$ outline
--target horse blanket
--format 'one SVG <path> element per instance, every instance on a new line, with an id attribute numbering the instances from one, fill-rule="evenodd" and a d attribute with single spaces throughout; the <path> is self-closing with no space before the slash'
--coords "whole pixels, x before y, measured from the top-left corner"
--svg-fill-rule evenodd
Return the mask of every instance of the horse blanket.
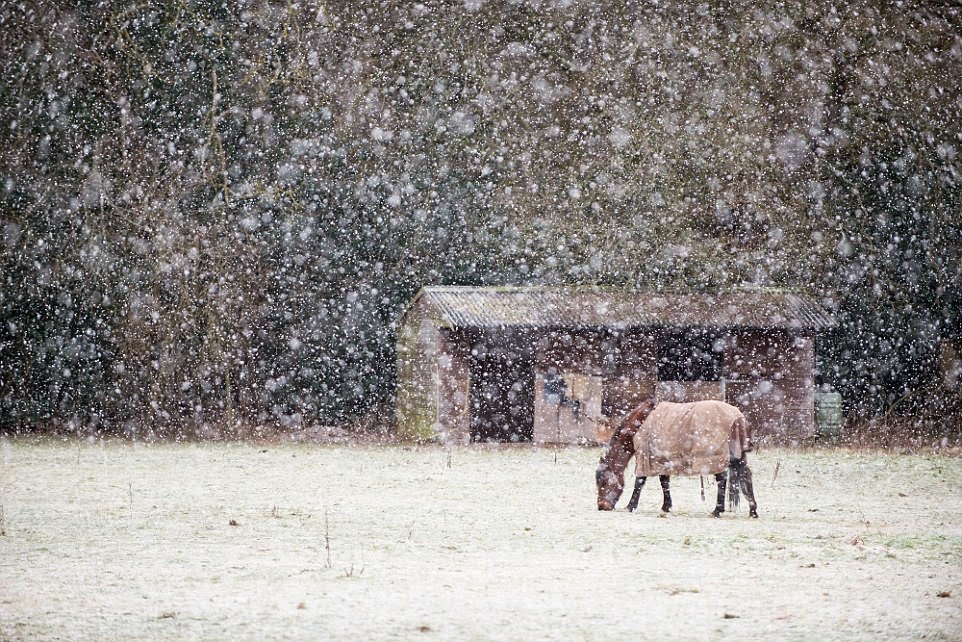
<path id="1" fill-rule="evenodd" d="M 634 437 L 636 464 L 636 476 L 715 474 L 727 469 L 730 459 L 740 459 L 749 448 L 750 437 L 744 415 L 735 407 L 720 401 L 709 400 L 687 403 L 659 402 L 640 427 Z"/>

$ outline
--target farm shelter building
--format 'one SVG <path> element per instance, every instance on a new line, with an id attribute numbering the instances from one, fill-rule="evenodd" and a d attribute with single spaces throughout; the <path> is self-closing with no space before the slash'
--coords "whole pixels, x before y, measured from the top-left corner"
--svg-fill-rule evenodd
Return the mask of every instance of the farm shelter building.
<path id="1" fill-rule="evenodd" d="M 749 421 L 756 441 L 789 441 L 814 436 L 814 341 L 817 333 L 834 327 L 834 320 L 812 300 L 791 292 L 763 289 L 745 289 L 714 293 L 663 294 L 584 287 L 437 287 L 424 287 L 409 304 L 399 321 L 397 343 L 397 418 L 400 435 L 416 439 L 439 439 L 446 442 L 517 441 L 588 443 L 606 440 L 614 424 L 641 400 L 652 395 L 660 400 L 689 401 L 710 398 L 723 399 L 742 409 Z"/>

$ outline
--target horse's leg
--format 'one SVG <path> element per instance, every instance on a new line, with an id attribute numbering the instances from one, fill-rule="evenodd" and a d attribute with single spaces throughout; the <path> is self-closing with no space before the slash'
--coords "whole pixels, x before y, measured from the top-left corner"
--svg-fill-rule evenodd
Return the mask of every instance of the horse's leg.
<path id="1" fill-rule="evenodd" d="M 715 517 L 719 517 L 725 509 L 725 500 L 727 480 L 727 468 L 721 472 L 715 475 L 718 490 L 717 491 L 716 507 L 712 514 Z"/>
<path id="2" fill-rule="evenodd" d="M 748 500 L 750 509 L 749 514 L 751 518 L 758 518 L 757 506 L 753 491 L 752 473 L 744 456 L 738 464 L 739 476 L 738 474 L 742 492 Z"/>
<path id="3" fill-rule="evenodd" d="M 641 491 L 646 483 L 646 477 L 638 476 L 640 477 L 636 477 L 633 493 L 627 506 L 627 511 L 632 512 L 637 507 Z"/>
<path id="4" fill-rule="evenodd" d="M 671 510 L 672 504 L 669 485 L 670 483 L 670 477 L 667 475 L 661 475 L 659 478 L 663 492 L 663 501 L 662 512 L 667 513 Z"/>

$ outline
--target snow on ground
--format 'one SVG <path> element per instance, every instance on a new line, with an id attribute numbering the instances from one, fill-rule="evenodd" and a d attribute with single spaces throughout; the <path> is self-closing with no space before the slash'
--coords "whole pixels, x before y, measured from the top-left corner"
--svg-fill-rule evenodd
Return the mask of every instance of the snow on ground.
<path id="1" fill-rule="evenodd" d="M 962 459 L 936 455 L 767 450 L 752 456 L 761 520 L 749 520 L 746 508 L 715 521 L 700 498 L 698 478 L 674 478 L 674 515 L 662 518 L 658 485 L 645 488 L 640 511 L 604 513 L 595 510 L 594 470 L 600 449 L 362 447 L 239 443 L 159 444 L 7 440 L 0 443 L 0 639 L 199 640 L 250 639 L 486 639 L 833 640 L 962 639 Z"/>

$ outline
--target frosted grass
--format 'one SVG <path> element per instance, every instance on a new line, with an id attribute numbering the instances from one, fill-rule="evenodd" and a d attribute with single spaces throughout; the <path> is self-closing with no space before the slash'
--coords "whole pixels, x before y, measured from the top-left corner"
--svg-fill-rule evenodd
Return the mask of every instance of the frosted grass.
<path id="1" fill-rule="evenodd" d="M 665 640 L 730 639 L 835 640 L 960 639 L 962 629 L 962 459 L 935 455 L 899 455 L 843 451 L 764 451 L 752 457 L 761 520 L 748 519 L 747 508 L 718 520 L 710 518 L 712 487 L 706 482 L 707 502 L 701 502 L 698 478 L 673 479 L 674 515 L 661 518 L 658 484 L 644 490 L 639 511 L 604 513 L 595 510 L 594 470 L 600 449 L 339 447 L 298 444 L 157 444 L 12 440 L 0 442 L 0 501 L 5 535 L 0 536 L 0 639 L 205 640 L 240 639 L 521 639 L 595 640 L 642 637 Z"/>

